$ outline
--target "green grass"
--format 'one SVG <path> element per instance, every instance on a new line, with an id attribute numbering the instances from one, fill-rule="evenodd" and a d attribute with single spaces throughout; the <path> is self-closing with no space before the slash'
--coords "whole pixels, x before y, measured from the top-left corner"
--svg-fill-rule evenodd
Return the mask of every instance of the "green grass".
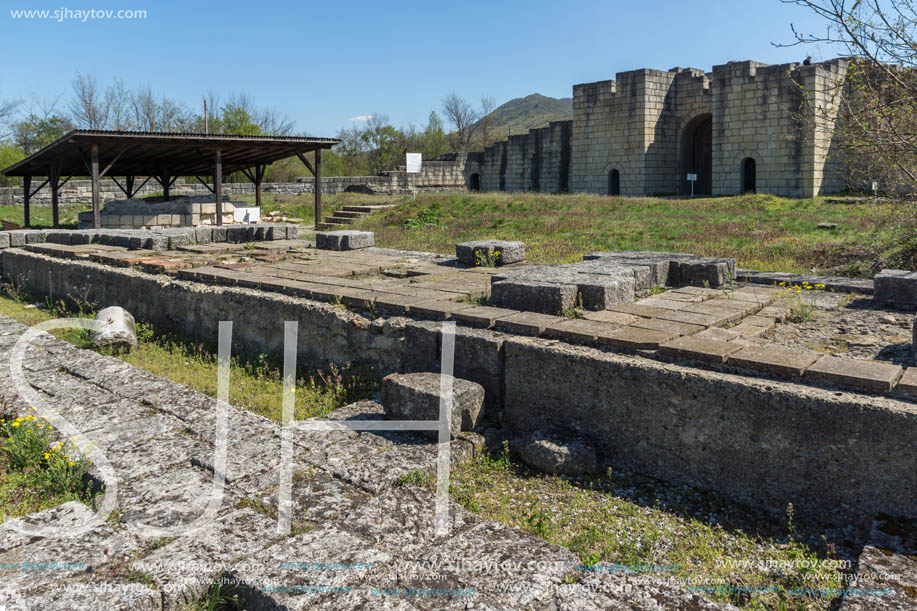
<path id="1" fill-rule="evenodd" d="M 796 200 L 767 195 L 751 195 L 723 198 L 622 198 L 581 194 L 493 193 L 418 194 L 416 202 L 407 197 L 387 199 L 385 203 L 401 203 L 400 207 L 370 215 L 354 227 L 376 232 L 376 243 L 391 248 L 454 253 L 454 243 L 474 239 L 509 239 L 525 241 L 528 260 L 552 263 L 574 262 L 591 251 L 638 250 L 680 251 L 706 256 L 735 257 L 740 267 L 770 271 L 835 273 L 870 277 L 881 266 L 914 268 L 917 239 L 913 238 L 917 224 L 912 205 L 861 203 L 830 204 L 823 198 Z M 838 230 L 829 231 L 817 229 L 818 222 L 837 222 Z"/>
<path id="2" fill-rule="evenodd" d="M 135 366 L 208 395 L 216 397 L 217 362 L 215 347 L 166 330 L 160 330 L 139 322 L 138 327 L 139 345 L 129 354 L 115 356 Z M 302 419 L 324 415 L 343 405 L 368 397 L 378 388 L 378 379 L 373 371 L 350 365 L 339 367 L 330 364 L 325 370 L 299 370 L 296 385 L 294 419 Z M 282 420 L 282 363 L 265 355 L 236 355 L 231 361 L 229 402 L 233 405 L 260 414 L 277 421 Z M 0 298 L 0 313 L 28 325 L 56 317 L 78 315 L 92 317 L 91 307 L 85 307 L 82 312 L 74 312 L 57 305 L 41 308 L 28 308 L 27 304 L 41 302 L 41 298 L 15 293 L 11 295 L 8 289 Z M 89 348 L 89 333 L 83 330 L 60 330 L 52 332 L 58 337 L 84 348 Z"/>
<path id="3" fill-rule="evenodd" d="M 834 569 L 789 568 L 782 571 L 760 570 L 758 563 L 798 563 L 832 558 L 833 548 L 815 532 L 801 532 L 792 522 L 792 513 L 785 524 L 774 524 L 772 519 L 754 515 L 708 493 L 672 486 L 652 480 L 612 473 L 582 481 L 536 473 L 517 463 L 505 451 L 492 457 L 480 456 L 451 472 L 451 496 L 468 510 L 571 549 L 585 565 L 677 565 L 679 570 L 651 575 L 665 579 L 672 577 L 689 585 L 720 583 L 736 586 L 779 587 L 783 592 L 734 593 L 727 592 L 703 593 L 707 597 L 732 603 L 744 609 L 829 609 L 831 600 L 789 594 L 786 589 L 844 587 L 841 573 Z M 434 484 L 428 479 L 410 477 L 406 483 L 433 488 Z"/>
<path id="4" fill-rule="evenodd" d="M 76 229 L 78 224 L 77 213 L 91 209 L 91 205 L 73 204 L 75 205 L 60 205 L 59 210 L 59 222 L 61 228 Z M 31 227 L 37 229 L 53 227 L 52 210 L 50 206 L 38 206 L 32 205 L 30 209 L 30 219 Z M 14 222 L 20 225 L 24 225 L 24 207 L 20 205 L 0 205 L 0 219 Z"/>

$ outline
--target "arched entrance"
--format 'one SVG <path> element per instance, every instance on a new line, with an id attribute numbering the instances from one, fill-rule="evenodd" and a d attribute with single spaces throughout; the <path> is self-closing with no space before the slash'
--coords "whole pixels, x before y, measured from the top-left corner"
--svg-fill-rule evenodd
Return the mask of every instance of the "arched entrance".
<path id="1" fill-rule="evenodd" d="M 694 194 L 707 195 L 712 194 L 712 114 L 702 114 L 693 119 L 683 128 L 682 142 L 683 174 L 681 178 L 684 193 L 691 193 L 691 184 L 687 180 L 687 174 L 697 174 L 697 179 L 694 184 Z"/>
<path id="2" fill-rule="evenodd" d="M 479 173 L 475 173 L 470 175 L 469 180 L 469 190 L 476 192 L 481 191 L 481 177 Z"/>
<path id="3" fill-rule="evenodd" d="M 754 158 L 749 157 L 742 161 L 742 186 L 741 193 L 756 193 L 756 162 Z"/>
<path id="4" fill-rule="evenodd" d="M 620 195 L 620 172 L 616 169 L 612 169 L 608 175 L 608 195 Z"/>

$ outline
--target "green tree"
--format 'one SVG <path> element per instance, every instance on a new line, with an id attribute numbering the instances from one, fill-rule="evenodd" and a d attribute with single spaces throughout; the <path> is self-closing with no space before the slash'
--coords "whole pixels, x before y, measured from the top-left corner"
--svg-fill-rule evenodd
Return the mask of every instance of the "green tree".
<path id="1" fill-rule="evenodd" d="M 34 114 L 30 114 L 27 118 L 13 125 L 13 141 L 26 155 L 30 155 L 75 129 L 69 119 L 58 115 L 51 115 L 46 118 L 42 118 Z"/>
<path id="2" fill-rule="evenodd" d="M 444 130 L 443 123 L 434 109 L 429 116 L 427 125 L 420 139 L 421 143 L 420 146 L 424 159 L 436 159 L 445 153 L 449 151 L 449 145 L 448 138 Z"/>
<path id="3" fill-rule="evenodd" d="M 0 143 L 0 169 L 8 167 L 16 163 L 25 158 L 25 153 L 19 147 L 9 143 Z M 0 174 L 0 186 L 15 186 L 21 183 L 19 177 L 7 177 Z"/>

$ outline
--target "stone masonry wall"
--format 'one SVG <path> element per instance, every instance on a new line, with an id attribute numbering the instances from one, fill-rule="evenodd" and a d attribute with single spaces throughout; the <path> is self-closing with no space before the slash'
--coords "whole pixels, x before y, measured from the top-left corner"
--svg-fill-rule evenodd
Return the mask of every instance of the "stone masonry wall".
<path id="1" fill-rule="evenodd" d="M 458 327 L 456 335 L 455 374 L 484 385 L 491 417 L 502 414 L 503 421 L 519 433 L 537 429 L 564 429 L 591 439 L 614 464 L 669 481 L 710 488 L 733 500 L 781 514 L 791 501 L 800 518 L 821 522 L 845 523 L 883 513 L 912 518 L 917 490 L 917 467 L 911 443 L 917 434 L 917 412 L 913 405 L 896 400 L 703 370 L 561 343 Z M 234 341 L 247 352 L 282 355 L 283 321 L 299 320 L 299 364 L 312 367 L 358 360 L 373 365 L 381 375 L 396 371 L 435 371 L 440 361 L 440 324 L 399 318 L 370 320 L 358 314 L 327 304 L 235 287 L 215 287 L 86 262 L 51 258 L 15 248 L 0 253 L 3 278 L 21 281 L 29 291 L 58 298 L 70 294 L 93 300 L 100 306 L 121 305 L 141 319 L 174 328 L 206 341 L 215 340 L 219 320 L 233 320 Z"/>
<path id="2" fill-rule="evenodd" d="M 478 174 L 481 178 L 481 189 L 485 191 L 528 191 L 554 193 L 567 191 L 569 183 L 569 168 L 572 121 L 550 122 L 548 127 L 531 130 L 525 134 L 512 136 L 506 141 L 502 141 L 486 148 L 482 154 L 469 155 L 465 171 L 466 181 L 470 186 L 472 174 Z"/>
<path id="3" fill-rule="evenodd" d="M 470 157 L 466 174 L 479 173 L 482 190 L 611 193 L 610 172 L 618 171 L 621 196 L 685 194 L 691 191 L 687 178 L 694 131 L 707 118 L 712 122 L 712 146 L 708 185 L 713 195 L 739 195 L 747 188 L 743 183 L 743 161 L 751 157 L 755 162 L 755 191 L 793 197 L 808 197 L 840 191 L 847 187 L 842 164 L 832 152 L 837 104 L 833 93 L 846 76 L 846 60 L 838 59 L 808 66 L 798 64 L 768 65 L 750 61 L 732 62 L 714 67 L 710 74 L 694 68 L 674 68 L 668 71 L 644 69 L 618 73 L 615 80 L 573 85 L 573 119 L 566 133 L 556 128 L 569 122 L 552 123 L 550 135 L 538 129 L 489 146 L 480 158 Z"/>

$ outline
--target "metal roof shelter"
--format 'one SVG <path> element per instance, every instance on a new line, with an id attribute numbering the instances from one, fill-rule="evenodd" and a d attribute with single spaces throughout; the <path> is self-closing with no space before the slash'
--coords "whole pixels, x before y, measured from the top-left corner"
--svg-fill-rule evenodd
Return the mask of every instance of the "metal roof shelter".
<path id="1" fill-rule="evenodd" d="M 54 228 L 59 225 L 58 194 L 60 187 L 74 176 L 90 175 L 92 183 L 93 226 L 100 228 L 100 178 L 109 176 L 130 198 L 153 177 L 162 187 L 164 198 L 169 199 L 169 190 L 179 176 L 194 176 L 216 195 L 217 223 L 222 225 L 222 178 L 224 170 L 228 173 L 242 171 L 256 186 L 256 204 L 261 206 L 261 187 L 267 164 L 297 155 L 315 177 L 315 223 L 321 220 L 321 152 L 340 143 L 338 139 L 303 137 L 259 136 L 90 130 L 74 130 L 21 161 L 0 171 L 3 175 L 23 177 L 25 227 L 30 225 L 30 198 L 46 185 L 50 183 Z M 43 183 L 33 190 L 30 185 L 34 176 L 47 177 Z M 309 152 L 314 152 L 314 166 L 304 155 Z M 203 180 L 202 176 L 212 176 L 212 188 Z M 137 177 L 147 177 L 137 186 Z M 123 177 L 123 184 L 115 177 Z"/>

